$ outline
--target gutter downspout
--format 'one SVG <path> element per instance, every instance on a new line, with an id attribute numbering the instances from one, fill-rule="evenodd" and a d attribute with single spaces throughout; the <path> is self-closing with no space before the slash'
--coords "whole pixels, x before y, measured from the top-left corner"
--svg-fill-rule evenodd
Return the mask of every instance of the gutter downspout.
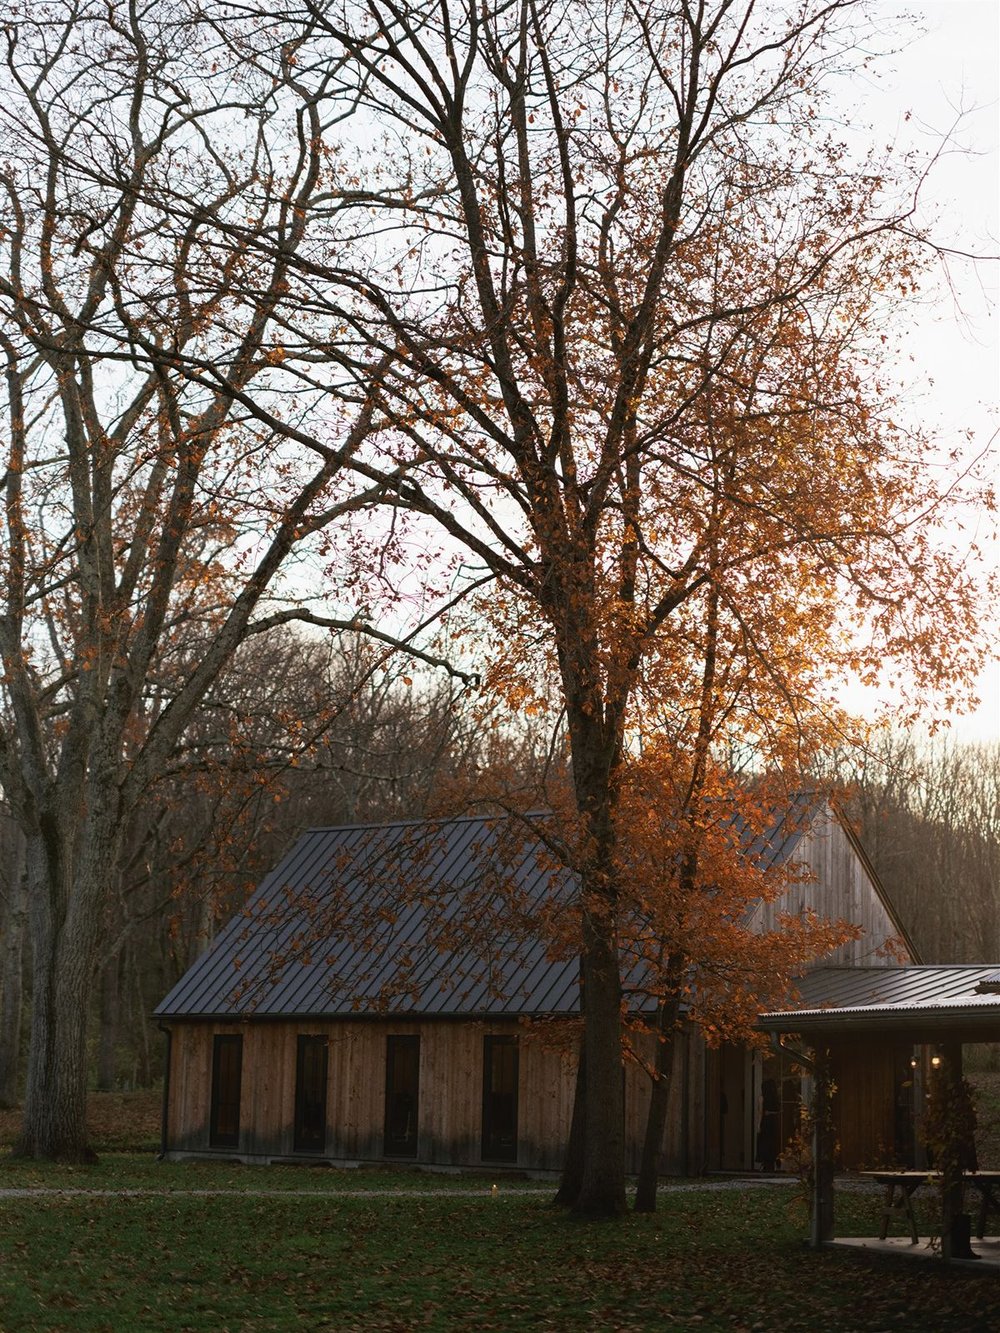
<path id="1" fill-rule="evenodd" d="M 803 1065 L 811 1074 L 815 1071 L 816 1063 L 812 1056 L 808 1055 L 799 1048 L 788 1045 L 782 1040 L 781 1034 L 771 1031 L 770 1036 L 771 1047 L 775 1054 L 788 1056 L 796 1063 Z"/>
<path id="2" fill-rule="evenodd" d="M 161 1135 L 160 1150 L 157 1156 L 157 1160 L 164 1160 L 167 1152 L 168 1136 L 168 1121 L 172 1042 L 172 1029 L 158 1022 L 157 1029 L 166 1036 L 166 1045 L 161 1117 Z"/>

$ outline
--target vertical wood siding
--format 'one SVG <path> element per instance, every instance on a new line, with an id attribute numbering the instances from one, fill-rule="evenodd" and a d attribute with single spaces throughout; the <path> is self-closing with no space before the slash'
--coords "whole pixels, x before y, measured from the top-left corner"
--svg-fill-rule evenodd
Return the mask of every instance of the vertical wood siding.
<path id="1" fill-rule="evenodd" d="M 660 1159 L 660 1171 L 664 1174 L 698 1174 L 704 1170 L 707 1147 L 705 1133 L 706 1082 L 705 1045 L 697 1031 L 690 1027 L 677 1034 L 666 1126 Z M 634 1060 L 627 1062 L 625 1080 L 626 1153 L 626 1172 L 638 1172 L 652 1085 L 650 1077 L 643 1065 Z M 652 1066 L 655 1056 L 654 1037 L 634 1038 L 636 1048 L 646 1065 Z"/>
<path id="2" fill-rule="evenodd" d="M 879 954 L 887 939 L 897 937 L 897 928 L 878 893 L 867 869 L 840 822 L 827 808 L 815 816 L 802 835 L 793 859 L 811 867 L 813 878 L 788 890 L 774 902 L 759 905 L 752 924 L 761 931 L 778 929 L 778 913 L 797 913 L 809 908 L 828 919 L 844 919 L 862 928 L 862 936 L 822 959 L 824 965 L 875 965 L 896 963 L 897 959 Z"/>
<path id="3" fill-rule="evenodd" d="M 849 1170 L 880 1167 L 893 1164 L 896 1152 L 894 1118 L 896 1093 L 892 1044 L 885 1041 L 855 1040 L 832 1048 L 831 1054 L 834 1082 L 833 1112 L 839 1166 Z"/>
<path id="4" fill-rule="evenodd" d="M 420 1037 L 420 1095 L 417 1154 L 413 1162 L 466 1168 L 484 1165 L 481 1151 L 483 1038 L 488 1035 L 517 1035 L 519 1053 L 518 1157 L 511 1165 L 524 1170 L 557 1171 L 561 1168 L 572 1111 L 575 1080 L 575 1059 L 543 1044 L 518 1022 L 406 1022 L 369 1020 L 319 1023 L 251 1022 L 246 1024 L 174 1023 L 173 1027 L 166 1149 L 169 1156 L 208 1153 L 254 1161 L 289 1158 L 350 1162 L 382 1161 L 386 1036 L 413 1035 Z M 679 1036 L 661 1169 L 677 1174 L 702 1169 L 704 1156 L 704 1053 L 702 1043 L 686 1033 Z M 322 1153 L 296 1153 L 293 1148 L 296 1050 L 299 1035 L 328 1036 L 327 1141 Z M 241 1032 L 244 1036 L 240 1142 L 237 1150 L 209 1148 L 209 1109 L 213 1037 L 219 1032 Z M 650 1093 L 650 1079 L 644 1068 L 632 1060 L 626 1065 L 624 1084 L 628 1171 L 637 1171 Z M 652 1058 L 652 1039 L 644 1039 L 644 1056 Z"/>
<path id="5" fill-rule="evenodd" d="M 572 1108 L 575 1072 L 571 1059 L 542 1045 L 516 1020 L 501 1022 L 409 1022 L 368 1020 L 319 1022 L 173 1023 L 166 1148 L 169 1154 L 212 1152 L 252 1160 L 315 1156 L 293 1151 L 296 1046 L 299 1035 L 324 1035 L 328 1038 L 327 1139 L 321 1158 L 342 1161 L 377 1161 L 383 1158 L 386 1036 L 413 1035 L 420 1037 L 420 1095 L 417 1163 L 470 1167 L 481 1165 L 483 1038 L 488 1035 L 514 1035 L 519 1042 L 518 1168 L 557 1171 L 561 1164 Z M 213 1037 L 220 1032 L 242 1032 L 244 1038 L 240 1144 L 237 1150 L 209 1150 L 208 1131 Z"/>

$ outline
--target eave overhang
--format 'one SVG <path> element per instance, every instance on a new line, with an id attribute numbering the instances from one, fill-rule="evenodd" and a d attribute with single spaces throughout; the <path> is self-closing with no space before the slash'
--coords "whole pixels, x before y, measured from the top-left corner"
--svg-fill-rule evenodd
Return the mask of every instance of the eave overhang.
<path id="1" fill-rule="evenodd" d="M 806 1040 L 813 1037 L 826 1039 L 865 1036 L 907 1037 L 917 1044 L 948 1039 L 966 1043 L 1000 1041 L 1000 1004 L 969 1007 L 951 1005 L 929 1006 L 910 1009 L 893 1008 L 804 1010 L 762 1014 L 757 1023 L 762 1031 L 781 1035 L 795 1034 Z"/>

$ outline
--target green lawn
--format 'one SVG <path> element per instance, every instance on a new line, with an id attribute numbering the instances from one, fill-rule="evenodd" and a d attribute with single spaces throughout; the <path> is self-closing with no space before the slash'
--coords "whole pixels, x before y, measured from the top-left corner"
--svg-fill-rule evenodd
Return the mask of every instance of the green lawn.
<path id="1" fill-rule="evenodd" d="M 503 1183 L 494 1197 L 487 1181 L 363 1172 L 167 1165 L 108 1153 L 97 1168 L 34 1167 L 0 1160 L 0 1187 L 32 1185 L 58 1189 L 261 1189 L 279 1191 L 277 1197 L 215 1197 L 52 1194 L 0 1199 L 0 1329 L 7 1333 L 25 1330 L 198 1331 L 478 1329 L 745 1330 L 841 1333 L 899 1329 L 975 1333 L 1000 1329 L 1000 1282 L 996 1277 L 896 1262 L 870 1263 L 854 1255 L 813 1254 L 802 1245 L 806 1219 L 793 1187 L 665 1194 L 660 1215 L 601 1224 L 585 1224 L 552 1209 L 546 1198 Z M 844 1196 L 838 1229 L 872 1232 L 878 1213 L 873 1197 Z M 358 1189 L 423 1188 L 417 1198 L 359 1194 Z M 441 1192 L 455 1186 L 479 1191 L 471 1199 Z"/>
<path id="2" fill-rule="evenodd" d="M 115 1191 L 153 1191 L 158 1193 L 182 1191 L 305 1192 L 322 1194 L 362 1191 L 448 1192 L 474 1190 L 489 1194 L 492 1184 L 499 1182 L 504 1194 L 513 1191 L 533 1193 L 554 1192 L 555 1186 L 525 1177 L 494 1173 L 483 1175 L 378 1168 L 342 1169 L 320 1166 L 244 1166 L 234 1162 L 202 1160 L 161 1164 L 153 1154 L 102 1152 L 94 1166 L 74 1166 L 17 1159 L 0 1151 L 0 1188 Z"/>

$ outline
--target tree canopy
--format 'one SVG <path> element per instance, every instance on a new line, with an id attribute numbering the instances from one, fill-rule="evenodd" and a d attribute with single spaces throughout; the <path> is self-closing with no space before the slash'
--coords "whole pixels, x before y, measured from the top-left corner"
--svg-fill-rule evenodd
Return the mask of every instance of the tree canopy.
<path id="1" fill-rule="evenodd" d="M 465 551 L 474 625 L 490 624 L 495 647 L 484 680 L 517 707 L 538 706 L 540 679 L 553 683 L 569 739 L 575 811 L 583 829 L 581 951 L 585 1004 L 586 1152 L 573 1200 L 588 1212 L 623 1206 L 620 1100 L 616 1094 L 620 1044 L 621 778 L 626 755 L 645 732 L 666 732 L 679 764 L 697 767 L 707 744 L 752 747 L 760 764 L 791 768 L 851 728 L 834 703 L 834 683 L 847 670 L 871 678 L 889 661 L 905 664 L 918 692 L 957 679 L 976 660 L 976 588 L 939 526 L 945 493 L 926 466 L 920 431 L 906 425 L 886 380 L 886 328 L 913 293 L 926 255 L 913 210 L 919 171 L 879 147 L 853 157 L 824 115 L 824 81 L 863 56 L 865 9 L 860 3 L 614 5 L 404 6 L 374 3 L 308 7 L 261 26 L 254 59 L 307 103 L 352 111 L 362 142 L 343 137 L 330 168 L 336 259 L 310 272 L 312 319 L 326 306 L 329 357 L 381 370 L 363 474 L 391 490 L 393 506 Z M 477 598 L 473 579 L 491 576 Z"/>
<path id="2" fill-rule="evenodd" d="M 338 624 L 328 608 L 262 606 L 286 557 L 311 535 L 365 508 L 365 523 L 315 553 L 357 613 L 382 592 L 422 622 L 448 608 L 488 691 L 516 710 L 554 708 L 566 731 L 582 893 L 579 941 L 585 1014 L 582 1160 L 566 1194 L 584 1212 L 623 1208 L 620 941 L 628 850 L 628 758 L 651 746 L 682 779 L 672 814 L 703 849 L 710 760 L 726 749 L 791 774 L 853 727 L 834 699 L 845 671 L 870 679 L 894 662 L 920 692 L 958 682 L 977 661 L 978 588 L 942 525 L 950 486 L 926 467 L 926 442 L 893 399 L 887 341 L 930 256 L 914 207 L 923 165 L 847 150 L 823 102 L 829 77 L 865 60 L 871 26 L 863 0 L 678 0 L 654 9 L 627 3 L 293 4 L 277 15 L 253 5 L 94 6 L 79 0 L 12 26 L 8 38 L 6 274 L 0 284 L 11 430 L 5 557 L 11 590 L 0 630 L 13 717 L 3 776 L 32 844 L 39 903 L 92 902 L 63 887 L 70 845 L 89 849 L 72 874 L 105 858 L 120 809 L 182 733 L 195 705 L 244 635 L 295 618 Z M 142 712 L 178 629 L 206 627 L 189 675 Z M 54 953 L 63 906 L 41 910 L 39 986 L 86 968 Z"/>

